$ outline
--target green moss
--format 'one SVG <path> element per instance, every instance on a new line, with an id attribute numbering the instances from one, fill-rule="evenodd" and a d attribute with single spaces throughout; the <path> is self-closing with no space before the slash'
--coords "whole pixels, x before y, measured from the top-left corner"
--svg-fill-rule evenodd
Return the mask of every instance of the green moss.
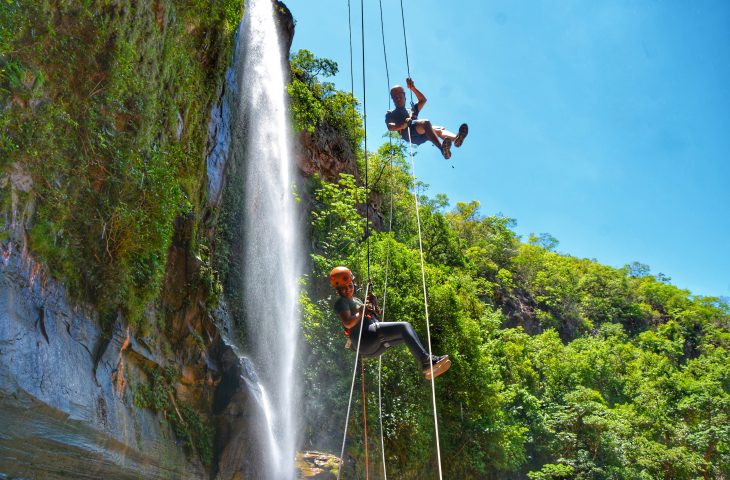
<path id="1" fill-rule="evenodd" d="M 208 425 L 204 416 L 192 406 L 188 404 L 173 404 L 174 400 L 173 384 L 179 380 L 180 374 L 175 367 L 170 366 L 163 368 L 157 368 L 146 370 L 147 382 L 133 387 L 133 399 L 135 406 L 153 411 L 157 413 L 162 413 L 179 438 L 183 440 L 186 446 L 195 449 L 205 465 L 210 465 L 212 461 L 214 429 Z"/>
<path id="2" fill-rule="evenodd" d="M 242 0 L 227 0 L 223 2 L 159 0 L 151 3 L 124 1 L 113 4 L 94 2 L 52 4 L 28 0 L 0 1 L 0 125 L 0 172 L 16 161 L 24 163 L 33 177 L 38 206 L 30 234 L 30 249 L 46 262 L 52 275 L 64 281 L 79 299 L 94 303 L 102 313 L 122 311 L 132 323 L 140 319 L 145 305 L 158 296 L 176 216 L 193 211 L 195 219 L 205 196 L 204 153 L 210 107 L 230 57 L 233 33 L 242 9 Z"/>
<path id="3" fill-rule="evenodd" d="M 201 261 L 201 266 L 198 272 L 198 280 L 203 288 L 205 293 L 206 306 L 210 309 L 215 307 L 220 301 L 223 291 L 223 286 L 217 272 L 212 263 L 210 249 L 207 245 L 199 244 L 199 258 Z M 206 348 L 203 342 L 201 348 Z"/>
<path id="4" fill-rule="evenodd" d="M 146 370 L 147 378 L 147 383 L 140 384 L 134 389 L 133 398 L 134 404 L 139 408 L 145 408 L 157 413 L 167 412 L 171 409 L 170 398 L 173 392 L 172 388 L 172 384 L 179 376 L 177 373 L 169 368 L 157 368 Z"/>
<path id="5" fill-rule="evenodd" d="M 207 466 L 212 465 L 214 429 L 207 424 L 202 415 L 193 408 L 187 405 L 181 405 L 179 411 L 182 418 L 175 416 L 171 416 L 171 423 L 177 435 L 185 441 L 186 446 L 195 448 L 203 464 Z"/>
<path id="6" fill-rule="evenodd" d="M 201 351 L 205 351 L 207 348 L 204 340 L 200 334 L 194 331 L 191 331 L 191 336 L 192 336 L 195 343 L 201 350 Z"/>
<path id="7" fill-rule="evenodd" d="M 4 228 L 8 228 L 10 223 L 12 204 L 12 190 L 10 186 L 10 182 L 8 178 L 4 178 L 0 174 L 0 223 Z"/>

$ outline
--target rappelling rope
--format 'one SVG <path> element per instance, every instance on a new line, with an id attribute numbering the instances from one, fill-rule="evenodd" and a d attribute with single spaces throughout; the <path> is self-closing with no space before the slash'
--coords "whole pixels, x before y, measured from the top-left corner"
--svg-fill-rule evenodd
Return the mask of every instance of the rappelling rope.
<path id="1" fill-rule="evenodd" d="M 403 0 L 400 0 L 401 13 L 402 21 L 402 26 L 406 57 L 407 69 L 408 76 L 410 77 L 410 72 L 409 59 L 407 42 L 405 22 L 403 3 Z"/>
<path id="2" fill-rule="evenodd" d="M 390 172 L 391 176 L 390 189 L 390 215 L 388 219 L 388 234 L 393 231 L 393 146 L 393 137 L 388 134 L 388 143 L 390 147 Z M 383 1 L 379 0 L 380 10 L 380 35 L 383 41 L 383 57 L 385 60 L 385 77 L 388 84 L 388 89 L 390 89 L 390 74 L 388 70 L 388 54 L 385 48 L 385 29 L 383 26 Z M 388 291 L 388 271 L 390 260 L 390 237 L 388 237 L 388 242 L 386 247 L 385 260 L 385 282 L 383 286 L 383 309 L 382 316 L 385 320 L 385 308 Z M 388 110 L 390 108 L 390 92 L 388 95 Z"/>
<path id="3" fill-rule="evenodd" d="M 407 40 L 406 33 L 405 20 L 403 4 L 403 0 L 400 0 L 401 13 L 402 21 L 402 26 L 404 42 L 406 58 L 408 78 L 411 78 L 408 50 Z M 413 103 L 413 94 L 411 90 L 410 95 L 410 99 L 412 105 Z"/>
<path id="4" fill-rule="evenodd" d="M 387 480 L 387 473 L 385 455 L 384 436 L 382 408 L 382 355 L 378 357 L 378 398 L 379 414 L 380 432 L 381 448 L 383 471 L 384 480 Z M 384 322 L 386 317 L 387 293 L 389 274 L 390 244 L 392 238 L 388 236 L 386 244 L 386 261 L 382 308 L 381 316 Z M 393 199 L 392 182 L 391 181 L 390 202 L 389 227 L 388 229 L 389 235 L 392 231 Z M 392 175 L 392 153 L 390 163 Z"/>
<path id="5" fill-rule="evenodd" d="M 363 432 L 365 451 L 365 474 L 366 480 L 370 479 L 369 478 L 369 464 L 368 445 L 367 422 L 367 404 L 365 388 L 365 365 L 364 358 L 361 358 L 361 376 L 362 390 L 363 412 L 363 426 L 364 432 Z"/>
<path id="6" fill-rule="evenodd" d="M 379 419 L 382 462 L 384 480 L 387 480 L 387 474 L 385 450 L 384 439 L 382 399 L 382 355 L 378 357 L 378 397 Z M 385 322 L 385 317 L 387 301 L 387 292 L 389 271 L 390 245 L 391 239 L 389 235 L 386 245 L 386 261 L 384 281 L 382 309 L 382 318 Z M 384 61 L 386 73 L 387 88 L 390 89 L 390 83 L 386 44 L 385 41 L 383 15 L 382 0 L 379 0 L 380 19 Z M 390 192 L 390 208 L 388 232 L 392 233 L 393 199 L 392 170 L 393 163 L 392 148 L 392 136 L 389 134 L 391 179 Z M 388 105 L 390 109 L 391 101 L 390 94 L 388 94 Z"/>
<path id="7" fill-rule="evenodd" d="M 366 175 L 365 182 L 365 209 L 366 213 L 365 222 L 365 231 L 367 247 L 367 272 L 368 282 L 370 279 L 370 262 L 371 264 L 370 249 L 369 218 L 369 204 L 368 200 L 369 192 L 369 169 L 367 141 L 367 124 L 366 101 L 366 95 L 365 40 L 364 9 L 364 0 L 361 0 L 361 31 L 362 53 L 362 75 L 363 97 L 363 115 L 364 137 L 364 151 L 365 171 Z M 368 301 L 366 296 L 365 302 Z"/>
<path id="8" fill-rule="evenodd" d="M 365 315 L 365 308 L 363 308 L 359 324 L 360 328 L 356 350 L 356 354 L 349 397 L 342 445 L 340 457 L 340 467 L 338 470 L 338 474 L 337 479 L 340 479 L 344 464 L 344 456 L 347 434 L 347 430 L 351 408 L 355 381 L 357 370 L 359 353 L 363 327 L 363 323 Z M 369 282 L 366 287 L 365 297 L 367 300 L 370 288 Z"/>
<path id="9" fill-rule="evenodd" d="M 388 89 L 390 88 L 390 82 L 384 31 L 382 0 L 379 0 L 380 14 L 381 34 L 385 67 L 386 71 L 386 77 Z M 392 142 L 392 138 L 389 134 L 391 180 L 390 191 L 390 207 L 388 232 L 392 233 L 393 200 L 392 169 L 393 167 Z M 385 277 L 383 293 L 383 303 L 382 316 L 385 320 L 385 312 L 387 295 L 390 249 L 390 243 L 388 240 L 386 254 L 386 260 Z M 391 99 L 389 94 L 388 97 L 388 106 L 391 107 Z"/>
<path id="10" fill-rule="evenodd" d="M 370 267 L 371 263 L 370 246 L 369 217 L 369 167 L 367 141 L 367 123 L 366 100 L 366 84 L 365 41 L 364 6 L 364 0 L 361 0 L 361 18 L 362 70 L 363 108 L 364 144 L 365 180 L 365 231 L 367 250 L 367 272 L 368 284 L 364 301 L 366 306 L 368 300 L 371 276 Z M 369 478 L 368 444 L 367 431 L 367 405 L 365 393 L 365 378 L 364 359 L 361 359 L 362 369 L 363 418 L 364 430 L 365 458 L 365 466 L 366 480 L 370 479 Z M 360 339 L 364 326 L 361 318 L 360 329 Z M 367 309 L 363 306 L 363 313 Z M 358 339 L 358 349 L 360 341 Z"/>
<path id="11" fill-rule="evenodd" d="M 353 63 L 353 58 L 352 35 L 351 9 L 350 0 L 348 0 L 348 14 L 349 36 L 349 41 L 350 63 L 350 71 L 351 89 L 350 91 L 353 96 L 354 94 L 354 86 Z"/>
<path id="12" fill-rule="evenodd" d="M 353 61 L 353 53 L 352 30 L 351 7 L 350 0 L 348 0 L 347 4 L 348 10 L 348 17 L 349 49 L 350 79 L 351 87 L 350 92 L 353 99 L 353 109 L 354 107 L 354 84 Z M 357 242 L 356 247 L 357 259 L 356 270 L 359 276 L 361 272 L 361 242 Z"/>
<path id="13" fill-rule="evenodd" d="M 369 185 L 369 173 L 367 153 L 366 92 L 365 64 L 364 1 L 361 0 L 361 30 L 362 52 L 363 92 L 364 156 L 366 172 L 365 187 L 366 192 L 365 203 L 366 214 L 365 219 L 365 231 L 367 246 L 367 272 L 368 280 L 365 293 L 365 305 L 370 292 L 370 249 L 369 226 L 368 191 Z M 342 447 L 340 457 L 340 465 L 337 478 L 340 479 L 344 463 L 344 453 L 346 444 L 347 432 L 357 370 L 357 365 L 363 328 L 366 310 L 364 306 L 359 324 L 359 332 L 354 366 L 343 437 Z M 366 413 L 365 396 L 364 387 L 364 363 L 363 366 L 363 402 L 364 416 Z M 350 40 L 352 37 L 352 22 L 348 21 Z M 350 61 L 352 66 L 352 47 L 350 42 Z M 348 20 L 350 17 L 350 2 L 348 1 Z M 365 438 L 366 452 L 367 452 L 367 435 Z M 366 476 L 368 467 L 366 458 Z M 351 71 L 351 83 L 354 85 L 352 81 L 352 68 Z M 352 92 L 354 95 L 354 87 Z"/>
<path id="14" fill-rule="evenodd" d="M 414 155 L 413 156 L 410 128 L 408 126 L 409 146 L 409 151 L 412 167 L 412 174 L 414 181 L 414 195 L 418 232 L 420 259 L 421 264 L 425 314 L 427 333 L 429 359 L 432 359 L 432 350 L 430 332 L 430 326 L 427 294 L 425 274 L 425 266 L 423 250 L 421 226 L 419 209 L 418 192 L 416 178 Z M 437 409 L 436 402 L 435 381 L 433 373 L 433 362 L 429 360 L 431 375 L 431 385 L 434 419 L 436 442 L 439 479 L 442 480 L 442 473 Z"/>
<path id="15" fill-rule="evenodd" d="M 365 73 L 365 50 L 364 1 L 361 0 L 361 25 L 363 88 L 364 157 L 366 173 L 365 185 L 366 189 L 365 207 L 366 211 L 365 222 L 365 230 L 367 246 L 367 271 L 368 281 L 365 293 L 365 304 L 370 292 L 370 259 L 369 210 L 368 206 L 369 168 L 367 150 L 366 78 Z M 430 327 L 422 236 L 414 158 L 409 127 L 409 153 L 411 160 L 414 183 L 414 196 L 418 229 L 420 259 L 421 263 L 424 302 L 429 358 L 432 358 L 432 349 L 430 333 Z M 359 323 L 360 328 L 347 411 L 337 479 L 341 478 L 342 467 L 344 463 L 344 454 L 356 374 L 365 313 L 364 307 Z M 439 479 L 442 480 L 442 472 L 434 375 L 432 362 L 429 362 L 431 371 L 431 381 Z M 385 475 L 385 461 L 382 418 L 381 375 L 381 363 L 379 360 L 379 405 L 381 409 L 380 423 L 381 431 L 381 449 L 383 453 L 383 466 Z M 402 0 L 400 2 L 408 78 L 411 78 L 403 4 Z M 351 93 L 355 90 L 352 71 L 352 29 L 350 15 L 350 4 L 348 0 L 348 19 L 350 39 Z M 366 415 L 366 402 L 364 386 L 364 360 L 363 362 L 363 406 L 365 430 L 366 465 L 366 477 L 368 474 Z M 380 6 L 381 20 L 381 28 L 388 86 L 390 85 L 383 27 L 382 2 Z M 385 303 L 387 292 L 387 278 L 388 260 L 386 260 L 386 276 L 384 292 L 383 318 L 385 311 Z M 392 188 L 391 191 L 390 220 L 389 228 L 392 228 Z M 413 99 L 411 91 L 411 104 Z"/>
<path id="16" fill-rule="evenodd" d="M 390 88 L 389 70 L 388 65 L 387 57 L 387 53 L 384 34 L 382 0 L 379 0 L 380 13 L 381 33 L 382 42 L 384 59 L 388 88 Z M 388 97 L 389 106 L 390 104 L 390 94 Z"/>
<path id="17" fill-rule="evenodd" d="M 408 125 L 409 148 L 409 152 L 412 168 L 412 174 L 414 181 L 414 197 L 418 229 L 419 247 L 422 275 L 422 279 L 424 298 L 425 319 L 426 321 L 429 356 L 431 359 L 432 353 L 430 330 L 430 324 L 428 308 L 427 290 L 425 276 L 425 266 L 423 250 L 421 225 L 418 198 L 417 179 L 415 169 L 415 164 L 412 146 L 410 127 Z M 433 362 L 429 361 L 431 373 L 431 384 L 433 409 L 436 441 L 439 479 L 442 480 L 442 472 L 440 448 L 440 442 L 438 426 L 438 418 L 436 401 L 435 384 L 433 373 Z M 401 13 L 403 34 L 406 58 L 408 78 L 411 78 L 405 22 L 405 18 L 403 6 L 403 0 L 400 0 Z M 412 96 L 411 91 L 411 103 L 413 103 Z"/>
<path id="18" fill-rule="evenodd" d="M 378 403 L 380 415 L 379 415 L 381 438 L 381 446 L 382 460 L 384 480 L 387 480 L 387 472 L 385 460 L 385 452 L 383 431 L 382 414 L 382 401 L 381 382 L 382 360 L 382 355 L 378 357 Z"/>

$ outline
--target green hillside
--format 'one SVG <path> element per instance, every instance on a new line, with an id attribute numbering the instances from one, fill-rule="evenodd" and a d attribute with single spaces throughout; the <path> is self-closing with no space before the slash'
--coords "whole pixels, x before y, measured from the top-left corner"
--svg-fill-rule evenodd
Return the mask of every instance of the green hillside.
<path id="1" fill-rule="evenodd" d="M 436 382 L 444 478 L 619 479 L 667 479 L 726 478 L 730 467 L 730 376 L 728 355 L 730 308 L 718 299 L 694 296 L 638 262 L 618 269 L 555 251 L 558 241 L 548 234 L 522 239 L 514 231 L 515 219 L 481 213 L 478 201 L 450 206 L 447 199 L 418 184 L 433 351 L 452 355 L 453 368 Z M 382 300 L 386 274 L 388 279 L 385 321 L 410 321 L 424 340 L 426 334 L 416 218 L 407 150 L 394 138 L 364 158 L 360 153 L 360 179 L 344 174 L 335 184 L 315 177 L 311 183 L 312 271 L 308 278 L 309 294 L 303 296 L 307 350 L 304 414 L 308 446 L 339 452 L 355 353 L 344 349 L 345 337 L 331 307 L 335 297 L 326 280 L 330 268 L 339 264 L 351 266 L 359 280 L 361 297 L 369 275 L 376 293 Z M 430 389 L 405 348 L 395 348 L 382 357 L 383 420 L 387 465 L 392 478 L 426 478 L 437 467 Z M 332 73 L 336 68 L 325 69 L 305 51 L 293 56 L 294 123 L 315 134 L 333 121 L 328 114 L 347 97 L 322 79 L 315 80 L 313 72 Z M 377 360 L 366 361 L 370 472 L 381 472 L 377 393 Z M 365 457 L 359 379 L 347 449 L 362 472 Z M 383 229 L 364 239 L 365 219 L 357 207 L 368 195 L 383 214 Z M 335 120 L 335 128 L 350 139 L 360 140 L 362 124 Z M 364 167 L 367 160 L 370 174 L 369 192 L 364 189 Z"/>

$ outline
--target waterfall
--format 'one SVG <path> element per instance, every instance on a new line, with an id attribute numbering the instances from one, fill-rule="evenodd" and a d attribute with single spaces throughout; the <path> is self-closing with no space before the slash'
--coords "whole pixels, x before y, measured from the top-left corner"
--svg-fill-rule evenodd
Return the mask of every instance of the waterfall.
<path id="1" fill-rule="evenodd" d="M 294 460 L 298 433 L 295 402 L 297 395 L 294 365 L 299 335 L 298 282 L 301 272 L 301 231 L 294 193 L 293 157 L 291 153 L 289 115 L 286 97 L 286 83 L 281 44 L 275 20 L 274 5 L 271 0 L 247 0 L 239 39 L 243 62 L 237 88 L 239 99 L 236 137 L 240 138 L 244 152 L 243 173 L 244 219 L 242 223 L 243 247 L 243 291 L 247 344 L 259 374 L 269 428 L 260 440 L 260 446 L 272 444 L 263 469 L 271 479 L 294 479 Z"/>

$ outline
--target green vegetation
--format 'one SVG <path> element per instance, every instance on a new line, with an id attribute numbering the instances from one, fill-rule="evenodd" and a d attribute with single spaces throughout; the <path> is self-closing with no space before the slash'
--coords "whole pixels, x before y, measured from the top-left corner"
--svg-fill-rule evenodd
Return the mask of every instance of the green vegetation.
<path id="1" fill-rule="evenodd" d="M 356 239 L 363 235 L 365 224 L 357 213 L 355 206 L 365 200 L 366 192 L 364 188 L 357 186 L 353 175 L 340 174 L 340 181 L 336 184 L 324 181 L 317 176 L 313 177 L 314 195 L 314 207 L 312 211 L 312 231 L 313 243 L 317 245 L 317 252 L 312 255 L 319 272 L 324 272 L 329 264 L 339 259 L 344 260 L 349 257 L 358 245 Z"/>
<path id="2" fill-rule="evenodd" d="M 196 215 L 205 197 L 204 152 L 210 108 L 230 56 L 233 32 L 242 13 L 242 0 L 226 0 L 222 2 L 163 0 L 145 3 L 128 0 L 114 3 L 90 1 L 55 4 L 25 0 L 8 0 L 0 3 L 0 174 L 17 161 L 32 175 L 37 208 L 29 226 L 30 250 L 44 261 L 52 275 L 62 280 L 75 298 L 93 303 L 106 319 L 110 312 L 122 311 L 131 322 L 138 322 L 145 306 L 159 294 L 176 216 L 193 211 Z"/>
<path id="3" fill-rule="evenodd" d="M 357 151 L 363 136 L 362 120 L 356 108 L 358 103 L 351 93 L 336 90 L 333 84 L 329 82 L 322 82 L 318 79 L 318 75 L 326 77 L 334 76 L 338 71 L 337 64 L 330 60 L 317 58 L 307 50 L 300 50 L 292 55 L 291 64 L 292 78 L 288 88 L 291 101 L 292 118 L 295 130 L 303 130 L 313 133 L 316 128 L 332 128 L 340 135 L 347 140 L 353 152 Z"/>
<path id="4" fill-rule="evenodd" d="M 190 405 L 175 403 L 173 384 L 179 380 L 179 373 L 175 368 L 167 367 L 165 368 L 153 368 L 146 371 L 147 382 L 136 386 L 133 390 L 133 400 L 136 407 L 148 409 L 156 413 L 161 413 L 173 429 L 178 437 L 182 439 L 188 448 L 193 448 L 200 457 L 204 465 L 210 466 L 213 458 L 213 442 L 214 430 L 210 425 L 208 419 L 202 417 L 200 413 Z"/>
<path id="5" fill-rule="evenodd" d="M 206 307 L 210 309 L 214 308 L 218 305 L 223 294 L 223 286 L 220 280 L 219 275 L 212 264 L 211 254 L 209 249 L 205 244 L 200 244 L 199 257 L 201 264 L 198 274 L 198 282 L 203 288 L 205 292 L 204 296 L 206 303 Z M 202 337 L 199 342 L 202 343 Z"/>
<path id="6" fill-rule="evenodd" d="M 514 231 L 514 219 L 482 215 L 477 201 L 450 207 L 444 195 L 425 196 L 425 186 L 419 184 L 433 350 L 453 357 L 452 370 L 436 381 L 442 454 L 445 478 L 618 479 L 725 479 L 730 468 L 730 306 L 719 299 L 693 296 L 638 262 L 618 269 L 556 252 L 558 241 L 547 233 L 522 241 Z M 349 176 L 342 176 L 337 184 L 313 178 L 311 220 L 314 251 L 308 292 L 302 295 L 307 363 L 305 370 L 305 436 L 311 447 L 339 452 L 352 372 L 353 352 L 344 349 L 345 337 L 331 307 L 335 297 L 327 282 L 327 271 L 339 263 L 353 267 L 363 288 L 368 271 L 363 248 L 364 220 L 357 207 L 367 192 Z M 412 183 L 401 146 L 385 145 L 367 158 L 371 172 L 382 172 L 371 185 L 370 201 L 382 200 L 381 211 L 387 212 L 393 196 L 393 233 L 380 232 L 370 238 L 371 261 L 370 274 L 380 299 L 388 266 L 386 321 L 410 321 L 425 341 L 426 334 Z M 395 348 L 383 356 L 383 421 L 389 477 L 411 479 L 432 477 L 435 455 L 429 384 L 423 381 L 406 348 Z M 371 472 L 380 471 L 377 419 L 377 361 L 366 362 L 366 378 Z M 362 467 L 364 456 L 361 414 L 355 413 L 349 428 L 348 452 Z M 307 56 L 310 73 L 318 69 L 326 75 L 336 66 Z M 311 108 L 292 112 L 302 127 Z"/>

